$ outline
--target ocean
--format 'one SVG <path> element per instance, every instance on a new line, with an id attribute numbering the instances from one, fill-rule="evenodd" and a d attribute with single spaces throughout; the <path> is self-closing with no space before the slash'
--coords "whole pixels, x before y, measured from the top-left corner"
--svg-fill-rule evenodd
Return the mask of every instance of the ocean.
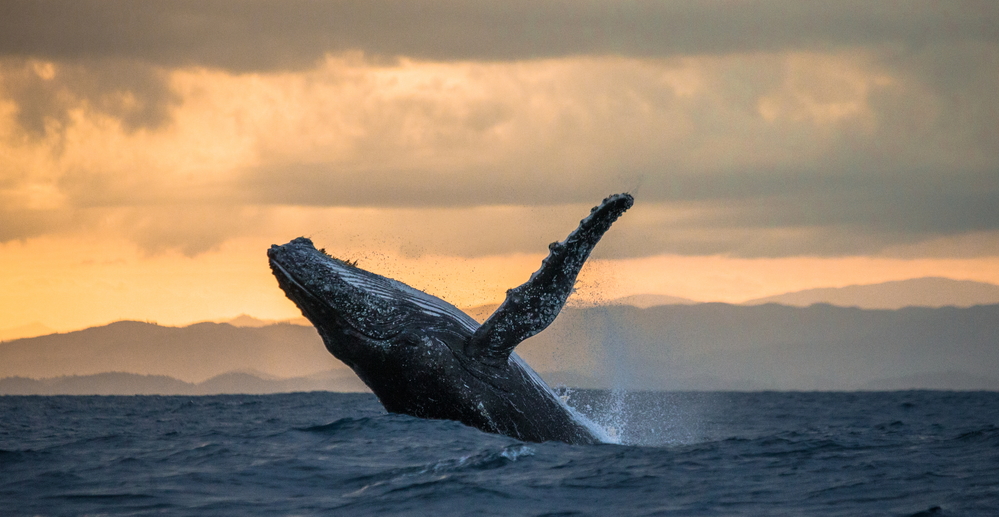
<path id="1" fill-rule="evenodd" d="M 524 443 L 445 421 L 432 421 L 385 413 L 373 395 L 320 392 L 245 396 L 0 396 L 0 515 L 459 515 L 882 516 L 999 516 L 999 392 L 663 392 L 563 391 L 571 404 L 607 428 L 622 443 L 584 446 Z"/>

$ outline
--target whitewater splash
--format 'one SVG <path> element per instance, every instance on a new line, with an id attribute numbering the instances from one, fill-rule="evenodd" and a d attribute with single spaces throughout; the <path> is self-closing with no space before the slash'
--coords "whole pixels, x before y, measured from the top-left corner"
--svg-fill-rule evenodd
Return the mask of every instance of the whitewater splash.
<path id="1" fill-rule="evenodd" d="M 702 426 L 696 414 L 695 406 L 690 403 L 688 394 L 650 391 L 635 391 L 618 388 L 607 390 L 590 390 L 559 387 L 558 391 L 562 399 L 585 425 L 589 426 L 605 443 L 656 447 L 688 444 L 697 442 L 703 434 Z"/>
<path id="2" fill-rule="evenodd" d="M 635 390 L 636 380 L 626 358 L 630 356 L 618 336 L 626 334 L 625 329 L 616 328 L 620 321 L 605 314 L 607 321 L 603 327 L 606 333 L 600 338 L 601 345 L 594 355 L 598 357 L 594 362 L 599 365 L 600 371 L 587 373 L 602 378 L 609 388 L 596 390 L 560 386 L 556 389 L 561 399 L 581 422 L 588 427 L 605 443 L 646 446 L 670 446 L 696 442 L 701 434 L 701 427 L 696 408 L 685 394 Z M 590 309 L 600 315 L 600 307 Z M 566 353 L 579 353 L 569 350 L 568 342 Z M 586 293 L 592 298 L 594 293 Z"/>

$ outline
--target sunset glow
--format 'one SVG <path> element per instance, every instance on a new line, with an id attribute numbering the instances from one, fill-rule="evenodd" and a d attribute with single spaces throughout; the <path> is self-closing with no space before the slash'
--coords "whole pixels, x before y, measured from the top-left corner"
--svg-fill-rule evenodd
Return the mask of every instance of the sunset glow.
<path id="1" fill-rule="evenodd" d="M 360 31 L 312 20 L 306 4 L 289 3 L 295 22 L 264 27 L 273 46 L 262 52 L 257 42 L 182 32 L 187 25 L 164 23 L 149 44 L 117 47 L 83 31 L 33 39 L 19 27 L 48 24 L 25 10 L 0 27 L 0 330 L 38 322 L 56 330 L 70 330 L 122 319 L 150 320 L 172 325 L 250 315 L 274 320 L 299 316 L 269 274 L 266 248 L 305 234 L 328 250 L 465 307 L 496 302 L 537 269 L 550 241 L 560 240 L 608 193 L 631 191 L 637 204 L 608 234 L 581 277 L 576 296 L 581 304 L 645 292 L 732 303 L 795 290 L 935 276 L 999 283 L 999 49 L 994 30 L 999 8 L 944 13 L 936 3 L 910 2 L 894 30 L 860 36 L 840 24 L 888 16 L 878 7 L 842 12 L 824 34 L 810 35 L 807 23 L 764 3 L 754 13 L 714 11 L 710 2 L 661 7 L 663 35 L 681 14 L 711 20 L 695 38 L 632 41 L 627 1 L 621 19 L 607 18 L 599 42 L 565 28 L 557 43 L 545 31 L 508 34 L 474 16 L 437 21 L 453 30 L 439 42 L 433 32 Z M 131 25 L 106 12 L 100 2 L 80 4 L 97 19 L 120 20 L 107 29 L 128 41 L 145 42 L 146 3 L 135 2 Z M 734 40 L 723 31 L 732 20 L 777 27 L 750 40 Z M 217 16 L 224 3 L 205 2 L 193 15 L 161 4 L 158 16 Z M 448 39 L 476 33 L 492 46 Z M 550 5 L 540 1 L 533 19 L 548 20 Z M 533 16 L 511 8 L 505 20 Z M 378 22 L 375 7 L 358 15 Z M 354 9 L 333 1 L 327 9 Z M 476 15 L 476 2 L 461 7 Z"/>

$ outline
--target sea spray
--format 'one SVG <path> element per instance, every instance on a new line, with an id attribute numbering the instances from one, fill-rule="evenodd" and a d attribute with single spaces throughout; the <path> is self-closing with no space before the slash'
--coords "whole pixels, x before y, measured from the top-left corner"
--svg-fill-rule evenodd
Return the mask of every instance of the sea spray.
<path id="1" fill-rule="evenodd" d="M 639 391 L 623 389 L 579 390 L 559 388 L 558 391 L 569 406 L 601 429 L 607 443 L 659 447 L 695 443 L 703 440 L 705 428 L 699 417 L 703 404 L 698 398 L 696 392 L 675 392 Z"/>
<path id="2" fill-rule="evenodd" d="M 616 437 L 619 443 L 626 443 L 625 438 L 628 434 L 629 418 L 625 402 L 626 394 L 625 387 L 631 384 L 631 371 L 627 366 L 627 348 L 622 339 L 624 333 L 620 327 L 620 321 L 611 314 L 607 305 L 598 310 L 605 321 L 604 331 L 601 341 L 601 349 L 604 355 L 604 363 L 610 385 L 610 402 L 605 413 L 600 416 L 600 421 L 610 435 Z"/>
<path id="3" fill-rule="evenodd" d="M 681 393 L 648 392 L 637 389 L 642 381 L 634 376 L 628 343 L 628 330 L 612 312 L 617 309 L 607 305 L 590 308 L 592 316 L 605 319 L 598 327 L 603 329 L 599 350 L 594 352 L 601 358 L 601 369 L 596 373 L 608 388 L 597 390 L 578 390 L 562 387 L 558 390 L 562 400 L 576 412 L 597 427 L 605 441 L 628 445 L 659 446 L 689 443 L 696 441 L 699 427 L 695 409 Z"/>

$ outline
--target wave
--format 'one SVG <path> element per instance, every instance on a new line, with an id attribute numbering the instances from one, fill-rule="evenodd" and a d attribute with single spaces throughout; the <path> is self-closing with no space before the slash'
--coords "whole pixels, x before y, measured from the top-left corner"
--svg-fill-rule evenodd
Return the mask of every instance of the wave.
<path id="1" fill-rule="evenodd" d="M 982 443 L 994 445 L 999 445 L 999 428 L 993 425 L 989 425 L 982 428 L 962 433 L 955 438 L 955 441 L 962 442 Z"/>
<path id="2" fill-rule="evenodd" d="M 530 446 L 519 444 L 505 447 L 499 451 L 484 451 L 476 454 L 440 461 L 428 466 L 419 472 L 420 474 L 431 473 L 454 472 L 466 470 L 489 470 L 503 467 L 523 457 L 535 456 L 536 450 Z"/>
<path id="3" fill-rule="evenodd" d="M 372 395 L 309 394 L 209 397 L 0 398 L 0 495 L 6 512 L 20 515 L 81 514 L 201 514 L 250 516 L 304 514 L 395 515 L 413 514 L 462 515 L 622 514 L 629 515 L 764 515 L 776 512 L 791 515 L 892 515 L 900 517 L 944 517 L 948 515 L 992 515 L 997 504 L 995 464 L 999 459 L 999 423 L 994 422 L 999 394 L 919 392 L 834 394 L 769 393 L 622 394 L 616 401 L 609 393 L 574 394 L 577 406 L 598 416 L 609 408 L 619 408 L 624 439 L 678 437 L 664 444 L 584 445 L 526 443 L 453 423 L 385 413 Z"/>

